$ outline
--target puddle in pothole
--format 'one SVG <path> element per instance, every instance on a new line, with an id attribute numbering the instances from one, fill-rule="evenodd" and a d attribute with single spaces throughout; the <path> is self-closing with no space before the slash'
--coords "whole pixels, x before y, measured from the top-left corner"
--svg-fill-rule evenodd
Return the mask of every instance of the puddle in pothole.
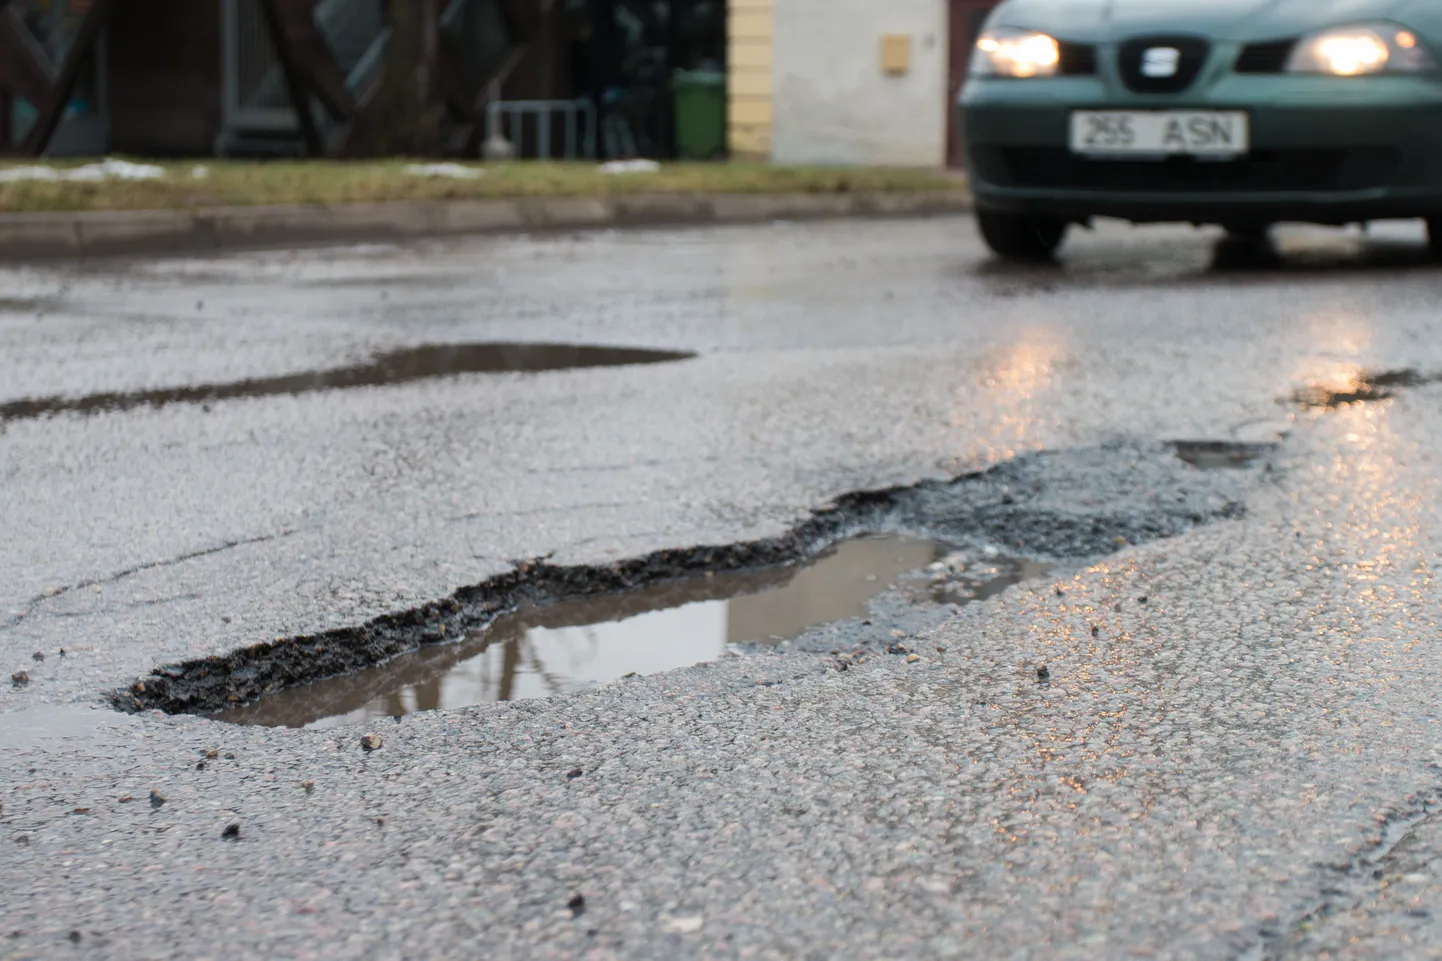
<path id="1" fill-rule="evenodd" d="M 1207 441 L 1179 441 L 1172 444 L 1179 459 L 1195 467 L 1205 470 L 1234 469 L 1246 469 L 1254 466 L 1268 455 L 1276 451 L 1279 445 L 1274 443 L 1258 443 Z"/>
<path id="2" fill-rule="evenodd" d="M 805 564 L 674 581 L 623 594 L 578 599 L 511 613 L 458 644 L 426 647 L 366 671 L 279 692 L 250 705 L 220 713 L 215 718 L 230 723 L 312 728 L 504 700 L 537 698 L 595 687 L 631 674 L 651 674 L 713 660 L 745 646 L 772 644 L 798 636 L 811 627 L 866 615 L 868 602 L 918 571 L 939 603 L 962 603 L 982 599 L 1044 569 L 1003 559 L 981 560 L 969 569 L 949 547 L 933 541 L 886 535 L 845 541 Z"/>
<path id="3" fill-rule="evenodd" d="M 665 363 L 694 358 L 692 353 L 633 348 L 537 343 L 481 343 L 450 345 L 425 345 L 377 355 L 367 362 L 353 366 L 224 383 L 130 392 L 108 392 L 82 396 L 21 399 L 0 404 L 0 422 L 37 418 L 67 412 L 86 415 L 176 404 L 199 404 L 235 398 L 275 396 L 391 385 L 462 374 L 554 371 L 572 369 Z"/>

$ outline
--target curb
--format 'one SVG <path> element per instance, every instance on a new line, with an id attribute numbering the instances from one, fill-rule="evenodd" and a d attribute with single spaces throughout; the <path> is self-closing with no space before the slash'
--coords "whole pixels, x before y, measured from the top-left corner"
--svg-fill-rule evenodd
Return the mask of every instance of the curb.
<path id="1" fill-rule="evenodd" d="M 203 253 L 236 250 L 373 242 L 390 242 L 431 237 L 589 228 L 745 224 L 783 219 L 806 220 L 867 217 L 922 217 L 970 212 L 972 203 L 967 191 L 944 191 L 807 194 L 657 194 L 600 198 L 538 197 L 493 200 L 360 203 L 356 204 L 218 207 L 177 210 L 0 214 L 0 261 Z"/>

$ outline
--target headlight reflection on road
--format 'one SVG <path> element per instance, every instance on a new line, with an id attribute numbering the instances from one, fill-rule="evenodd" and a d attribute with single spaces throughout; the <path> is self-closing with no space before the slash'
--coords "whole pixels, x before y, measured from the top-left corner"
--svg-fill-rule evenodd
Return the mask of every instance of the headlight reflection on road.
<path id="1" fill-rule="evenodd" d="M 1067 346 L 1055 331 L 1045 328 L 1034 328 L 1023 333 L 1022 339 L 1006 348 L 995 361 L 986 365 L 979 378 L 962 385 L 956 392 L 956 412 L 952 418 L 953 425 L 971 447 L 965 456 L 992 462 L 1013 458 L 1020 452 L 1038 449 L 1042 444 L 1040 427 L 1058 421 L 1059 404 L 1051 401 L 1050 396 L 1056 388 L 1058 371 L 1068 356 Z M 972 414 L 980 406 L 991 412 L 986 421 L 978 423 Z"/>
<path id="2" fill-rule="evenodd" d="M 1392 725 L 1394 716 L 1379 705 L 1377 695 L 1396 685 L 1431 673 L 1430 662 L 1438 630 L 1434 532 L 1438 526 L 1437 505 L 1442 499 L 1438 477 L 1420 464 L 1413 466 L 1408 436 L 1417 436 L 1393 423 L 1399 412 L 1394 401 L 1352 405 L 1315 415 L 1326 420 L 1320 427 L 1333 436 L 1336 455 L 1313 468 L 1315 475 L 1334 489 L 1345 514 L 1305 542 L 1307 567 L 1335 585 L 1330 614 L 1317 613 L 1312 655 L 1331 666 L 1326 710 L 1336 724 L 1363 730 Z"/>
<path id="3" fill-rule="evenodd" d="M 1312 406 L 1327 406 L 1326 398 L 1337 398 L 1357 394 L 1366 386 L 1367 374 L 1362 363 L 1372 350 L 1375 336 L 1374 320 L 1366 310 L 1349 302 L 1344 296 L 1332 304 L 1307 310 L 1298 317 L 1296 329 L 1303 333 L 1312 349 L 1297 359 L 1297 363 L 1288 373 L 1286 382 L 1279 392 L 1300 387 L 1297 398 Z"/>

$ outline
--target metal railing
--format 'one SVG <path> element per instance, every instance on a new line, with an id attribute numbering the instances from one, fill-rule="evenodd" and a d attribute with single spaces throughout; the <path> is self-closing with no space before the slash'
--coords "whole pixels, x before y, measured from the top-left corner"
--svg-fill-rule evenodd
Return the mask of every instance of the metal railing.
<path id="1" fill-rule="evenodd" d="M 572 100 L 491 100 L 486 107 L 486 130 L 488 138 L 493 139 L 502 136 L 519 147 L 524 143 L 528 118 L 533 118 L 536 137 L 536 159 L 552 160 L 553 118 L 560 117 L 564 124 L 563 147 L 560 158 L 566 160 L 596 158 L 598 132 L 597 113 L 594 105 L 589 99 Z"/>

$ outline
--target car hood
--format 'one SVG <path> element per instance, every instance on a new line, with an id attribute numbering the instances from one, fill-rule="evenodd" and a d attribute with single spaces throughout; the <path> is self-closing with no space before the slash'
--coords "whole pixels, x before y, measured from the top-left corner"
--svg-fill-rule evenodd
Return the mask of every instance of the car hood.
<path id="1" fill-rule="evenodd" d="M 995 24 L 1045 30 L 1064 39 L 1099 41 L 1146 33 L 1183 33 L 1243 41 L 1284 38 L 1327 26 L 1365 20 L 1384 19 L 1410 23 L 1411 12 L 1421 10 L 1424 20 L 1434 17 L 1437 0 L 1011 0 L 997 10 Z"/>

